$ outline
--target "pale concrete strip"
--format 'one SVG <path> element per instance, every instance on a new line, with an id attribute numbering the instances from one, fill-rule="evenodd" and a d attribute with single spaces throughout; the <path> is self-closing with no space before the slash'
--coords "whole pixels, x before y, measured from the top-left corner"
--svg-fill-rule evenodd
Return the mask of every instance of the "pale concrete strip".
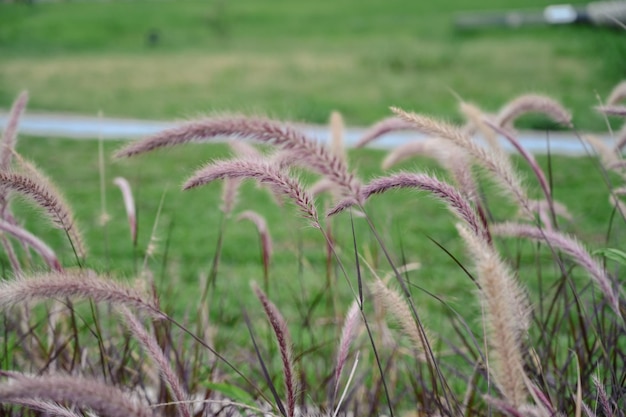
<path id="1" fill-rule="evenodd" d="M 43 137 L 55 137 L 81 139 L 94 139 L 101 138 L 107 140 L 131 140 L 138 139 L 177 125 L 182 121 L 174 122 L 142 120 L 115 118 L 103 118 L 87 116 L 49 113 L 28 113 L 21 118 L 19 130 L 21 134 L 30 136 Z M 589 151 L 589 146 L 584 146 L 580 139 L 570 132 L 555 132 L 523 131 L 518 134 L 518 139 L 529 152 L 537 154 L 548 153 L 548 136 L 550 152 L 557 154 L 572 155 L 586 155 Z M 369 145 L 378 148 L 389 149 L 412 140 L 422 139 L 426 136 L 411 132 L 395 132 L 386 135 Z M 326 141 L 330 135 L 327 127 L 314 125 L 301 125 L 304 131 L 312 137 L 321 141 Z M 345 141 L 347 146 L 353 146 L 361 137 L 366 128 L 349 127 L 346 132 Z M 0 113 L 0 130 L 4 130 L 7 120 L 7 112 Z M 597 135 L 603 140 L 610 144 L 611 138 L 607 135 Z M 501 137 L 503 146 L 510 151 L 514 149 Z"/>

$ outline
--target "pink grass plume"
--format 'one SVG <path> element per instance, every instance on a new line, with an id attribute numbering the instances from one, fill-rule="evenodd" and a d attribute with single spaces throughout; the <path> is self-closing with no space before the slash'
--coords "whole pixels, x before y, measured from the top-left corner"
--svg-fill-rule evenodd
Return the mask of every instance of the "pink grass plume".
<path id="1" fill-rule="evenodd" d="M 359 320 L 361 316 L 358 302 L 355 300 L 352 304 L 345 317 L 337 354 L 337 360 L 335 368 L 335 384 L 333 392 L 333 398 L 336 398 L 339 387 L 341 375 L 347 359 L 350 347 L 358 335 Z"/>
<path id="2" fill-rule="evenodd" d="M 527 224 L 509 223 L 503 223 L 492 226 L 492 233 L 504 236 L 521 237 L 539 241 L 544 241 L 549 245 L 566 253 L 579 265 L 585 269 L 609 302 L 610 306 L 619 317 L 622 317 L 619 305 L 619 294 L 613 288 L 610 279 L 601 263 L 598 259 L 593 258 L 586 248 L 574 238 L 566 235 L 557 231 L 541 229 Z"/>
<path id="3" fill-rule="evenodd" d="M 24 229 L 16 225 L 14 225 L 4 220 L 0 219 L 0 230 L 9 234 L 16 238 L 19 241 L 27 245 L 37 252 L 51 269 L 59 272 L 63 270 L 59 261 L 54 251 L 40 239 Z"/>
<path id="4" fill-rule="evenodd" d="M 121 177 L 116 177 L 113 182 L 121 191 L 126 212 L 129 223 L 132 244 L 135 245 L 137 242 L 137 224 L 136 209 L 131 187 L 129 183 L 125 178 Z"/>
<path id="5" fill-rule="evenodd" d="M 271 302 L 263 291 L 253 281 L 252 288 L 262 305 L 266 315 L 274 332 L 278 346 L 283 366 L 283 370 L 284 380 L 287 397 L 287 417 L 294 417 L 296 402 L 297 382 L 291 344 L 291 337 L 285 320 L 275 305 Z"/>
<path id="6" fill-rule="evenodd" d="M 376 123 L 367 130 L 355 145 L 356 149 L 364 146 L 386 134 L 396 131 L 414 130 L 415 128 L 412 124 L 398 117 L 388 117 Z"/>

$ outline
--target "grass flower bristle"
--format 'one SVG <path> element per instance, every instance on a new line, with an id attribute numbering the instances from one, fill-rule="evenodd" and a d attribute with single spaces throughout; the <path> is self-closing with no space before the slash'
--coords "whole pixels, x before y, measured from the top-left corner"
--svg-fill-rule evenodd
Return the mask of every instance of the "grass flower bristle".
<path id="1" fill-rule="evenodd" d="M 501 259 L 492 246 L 486 244 L 484 240 L 465 226 L 458 224 L 457 228 L 465 243 L 467 249 L 473 258 L 480 288 L 479 292 L 484 311 L 485 323 L 488 333 L 487 339 L 490 345 L 488 368 L 502 394 L 513 406 L 518 407 L 525 403 L 528 393 L 526 387 L 522 345 L 529 327 L 528 304 L 526 297 L 509 268 Z"/>
<path id="2" fill-rule="evenodd" d="M 162 318 L 163 315 L 149 298 L 144 294 L 131 287 L 122 284 L 110 278 L 99 275 L 94 272 L 86 270 L 70 270 L 72 271 L 41 273 L 28 276 L 19 276 L 14 279 L 0 281 L 0 308 L 4 309 L 21 304 L 36 301 L 56 299 L 90 299 L 97 302 L 124 305 L 143 311 L 157 318 Z"/>
<path id="3" fill-rule="evenodd" d="M 619 305 L 619 294 L 614 290 L 610 279 L 601 263 L 598 259 L 594 259 L 584 246 L 574 238 L 557 231 L 540 229 L 532 225 L 513 223 L 503 223 L 492 226 L 492 233 L 503 236 L 520 237 L 545 242 L 549 245 L 566 253 L 573 258 L 571 259 L 585 269 L 609 302 L 610 306 L 618 316 L 621 316 Z"/>
<path id="4" fill-rule="evenodd" d="M 435 197 L 443 201 L 454 214 L 468 225 L 474 234 L 481 237 L 487 242 L 491 240 L 489 232 L 486 226 L 479 218 L 471 204 L 453 186 L 434 177 L 426 174 L 412 173 L 400 173 L 389 176 L 380 178 L 373 180 L 362 189 L 362 200 L 366 201 L 371 195 L 383 193 L 392 189 L 401 188 L 414 188 L 431 193 Z M 339 213 L 355 203 L 353 200 L 345 199 L 337 204 L 334 208 L 330 209 L 328 213 L 329 216 Z"/>
<path id="5" fill-rule="evenodd" d="M 274 165 L 263 160 L 251 160 L 242 159 L 238 160 L 228 160 L 216 161 L 197 171 L 192 177 L 187 180 L 183 186 L 185 190 L 206 184 L 215 180 L 229 178 L 252 179 L 256 180 L 262 183 L 267 183 L 282 194 L 290 198 L 300 210 L 306 218 L 308 218 L 316 229 L 320 227 L 317 211 L 314 204 L 313 199 L 297 180 L 290 177 L 286 172 L 276 169 Z"/>
<path id="6" fill-rule="evenodd" d="M 326 147 L 308 137 L 299 130 L 291 126 L 268 119 L 239 116 L 226 116 L 192 121 L 133 143 L 121 149 L 116 153 L 116 157 L 129 157 L 165 147 L 169 147 L 195 141 L 204 141 L 220 137 L 235 137 L 255 140 L 295 152 L 308 167 L 336 182 L 350 194 L 357 194 L 360 184 L 357 178 L 350 172 L 342 159 L 334 154 Z"/>
<path id="7" fill-rule="evenodd" d="M 397 108 L 392 108 L 392 111 L 405 120 L 414 124 L 416 130 L 420 131 L 427 134 L 445 139 L 466 150 L 475 160 L 480 165 L 489 171 L 494 174 L 494 179 L 504 192 L 512 196 L 518 201 L 520 205 L 525 206 L 528 199 L 521 180 L 512 167 L 508 159 L 499 154 L 480 146 L 459 129 L 449 124 L 424 116 L 413 113 L 409 113 Z"/>
<path id="8" fill-rule="evenodd" d="M 30 175 L 24 175 L 13 172 L 0 172 L 0 186 L 13 192 L 17 193 L 28 200 L 33 202 L 42 209 L 52 224 L 66 232 L 79 258 L 83 260 L 86 255 L 86 250 L 83 237 L 75 221 L 72 211 L 62 196 L 45 176 L 41 175 L 34 176 Z"/>
<path id="9" fill-rule="evenodd" d="M 135 399 L 129 398 L 126 393 L 108 383 L 73 375 L 53 375 L 34 377 L 20 376 L 0 385 L 0 403 L 20 403 L 23 398 L 37 398 L 41 400 L 62 403 L 70 403 L 81 409 L 94 411 L 99 415 L 110 417 L 154 417 L 149 405 Z"/>
<path id="10" fill-rule="evenodd" d="M 261 303 L 275 335 L 283 366 L 283 373 L 286 392 L 287 412 L 287 417 L 294 417 L 295 413 L 296 399 L 296 394 L 298 390 L 297 378 L 291 345 L 291 337 L 285 320 L 275 305 L 271 302 L 263 291 L 253 282 L 252 287 L 255 294 Z"/>
<path id="11" fill-rule="evenodd" d="M 414 126 L 410 123 L 398 117 L 388 117 L 378 122 L 369 128 L 363 135 L 355 145 L 356 148 L 364 147 L 371 142 L 388 133 L 396 131 L 407 131 L 414 130 Z"/>
<path id="12" fill-rule="evenodd" d="M 572 115 L 562 105 L 552 98 L 543 95 L 535 94 L 528 94 L 517 97 L 503 106 L 500 110 L 495 118 L 494 124 L 501 127 L 512 125 L 515 120 L 522 115 L 528 113 L 541 113 L 546 115 L 559 124 L 568 127 L 572 127 Z"/>

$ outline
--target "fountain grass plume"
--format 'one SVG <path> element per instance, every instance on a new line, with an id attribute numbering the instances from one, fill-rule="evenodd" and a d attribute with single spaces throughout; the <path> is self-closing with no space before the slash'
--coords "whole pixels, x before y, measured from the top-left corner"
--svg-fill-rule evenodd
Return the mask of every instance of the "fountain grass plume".
<path id="1" fill-rule="evenodd" d="M 528 113 L 541 113 L 546 115 L 555 122 L 566 127 L 572 127 L 572 115 L 562 105 L 552 98 L 543 95 L 535 94 L 527 94 L 518 97 L 509 102 L 502 107 L 495 118 L 494 124 L 501 127 L 512 125 L 515 120 L 522 115 Z"/>
<path id="2" fill-rule="evenodd" d="M 616 415 L 615 411 L 611 405 L 611 401 L 610 401 L 605 388 L 597 376 L 593 376 L 593 383 L 596 389 L 597 393 L 598 402 L 602 411 L 604 416 L 612 416 Z"/>
<path id="3" fill-rule="evenodd" d="M 604 295 L 609 303 L 611 307 L 618 316 L 622 318 L 619 306 L 619 293 L 613 289 L 610 279 L 600 261 L 600 260 L 593 258 L 584 246 L 574 238 L 566 235 L 557 231 L 541 229 L 531 225 L 508 222 L 492 225 L 492 232 L 497 235 L 506 236 L 527 238 L 537 241 L 544 241 L 549 245 L 564 252 L 570 256 L 572 260 L 585 269 Z"/>
<path id="4" fill-rule="evenodd" d="M 460 111 L 467 119 L 470 125 L 480 132 L 488 144 L 494 151 L 503 152 L 497 137 L 492 130 L 485 124 L 484 120 L 486 116 L 482 110 L 474 104 L 461 101 L 459 104 Z"/>
<path id="5" fill-rule="evenodd" d="M 345 150 L 344 140 L 345 124 L 342 115 L 337 111 L 333 111 L 331 114 L 329 123 L 330 127 L 330 148 L 333 154 L 342 159 L 344 162 L 347 161 L 346 148 Z"/>
<path id="6" fill-rule="evenodd" d="M 513 134 L 496 124 L 487 120 L 484 122 L 496 132 L 506 138 L 520 154 L 529 165 L 537 178 L 538 181 L 547 201 L 552 201 L 552 193 L 547 179 L 543 171 L 532 154 L 527 151 L 521 144 Z M 503 154 L 502 158 L 507 158 Z"/>
<path id="7" fill-rule="evenodd" d="M 28 100 L 28 93 L 24 90 L 16 99 L 13 103 L 9 113 L 7 123 L 0 142 L 0 171 L 8 171 L 11 167 L 12 157 L 15 152 L 15 147 L 17 140 L 17 136 L 19 121 L 26 107 Z M 7 220 L 11 223 L 15 223 L 12 219 L 11 209 L 8 206 L 8 190 L 0 185 L 0 218 Z M 1 237 L 2 245 L 6 252 L 14 271 L 19 272 L 21 268 L 14 249 L 10 243 L 5 237 Z"/>
<path id="8" fill-rule="evenodd" d="M 252 145 L 244 141 L 238 140 L 229 140 L 228 144 L 236 156 L 243 157 L 256 157 L 258 158 L 263 157 L 261 151 Z"/>
<path id="9" fill-rule="evenodd" d="M 603 106 L 596 106 L 595 109 L 599 112 L 606 115 L 611 116 L 626 117 L 626 106 L 618 105 L 605 105 Z"/>
<path id="10" fill-rule="evenodd" d="M 29 175 L 25 175 L 14 172 L 0 172 L 0 186 L 11 191 L 16 193 L 39 206 L 45 215 L 51 222 L 56 227 L 65 231 L 76 254 L 79 259 L 84 259 L 86 255 L 86 249 L 82 235 L 75 221 L 72 210 L 66 202 L 62 195 L 40 171 L 36 171 L 36 174 L 31 171 Z"/>
<path id="11" fill-rule="evenodd" d="M 615 86 L 609 95 L 606 101 L 606 105 L 615 105 L 626 98 L 626 81 L 622 81 Z"/>
<path id="12" fill-rule="evenodd" d="M 467 155 L 463 150 L 449 143 L 442 143 L 441 138 L 429 138 L 425 140 L 417 140 L 398 146 L 388 153 L 382 163 L 382 169 L 389 169 L 394 165 L 402 161 L 415 155 L 423 155 L 434 158 L 443 168 L 449 171 L 460 191 L 471 201 L 475 201 L 477 194 L 477 188 Z"/>
<path id="13" fill-rule="evenodd" d="M 615 143 L 614 148 L 616 152 L 621 152 L 622 148 L 626 145 L 626 123 L 624 123 L 620 129 L 615 135 Z"/>
<path id="14" fill-rule="evenodd" d="M 168 147 L 195 141 L 204 141 L 224 136 L 257 140 L 263 143 L 272 144 L 284 149 L 291 150 L 296 153 L 303 164 L 334 181 L 346 190 L 348 194 L 357 195 L 361 183 L 348 169 L 344 161 L 323 145 L 311 139 L 301 131 L 289 125 L 268 119 L 239 116 L 225 116 L 191 121 L 130 144 L 117 151 L 115 156 L 119 158 L 132 156 L 148 152 L 159 148 Z"/>
<path id="15" fill-rule="evenodd" d="M 619 151 L 616 152 L 617 147 L 613 148 L 609 146 L 603 141 L 596 136 L 592 135 L 583 135 L 582 139 L 591 145 L 596 153 L 599 157 L 603 167 L 610 170 L 614 166 L 618 164 L 623 161 L 623 160 L 619 154 Z"/>
<path id="16" fill-rule="evenodd" d="M 222 191 L 220 210 L 223 212 L 226 217 L 230 217 L 236 205 L 240 187 L 242 180 L 238 178 L 225 178 L 224 181 Z"/>
<path id="17" fill-rule="evenodd" d="M 18 96 L 13 103 L 7 119 L 7 123 L 2 136 L 0 152 L 0 170 L 5 171 L 10 169 L 11 165 L 11 161 L 17 139 L 17 136 L 19 121 L 24 112 L 29 98 L 27 92 L 23 90 Z"/>
<path id="18" fill-rule="evenodd" d="M 238 215 L 237 219 L 238 221 L 245 220 L 251 221 L 256 227 L 261 240 L 262 251 L 263 255 L 263 264 L 269 266 L 270 261 L 273 253 L 273 247 L 272 240 L 266 220 L 257 212 L 250 210 L 246 210 Z"/>
<path id="19" fill-rule="evenodd" d="M 283 366 L 283 373 L 286 392 L 287 412 L 287 417 L 294 417 L 295 411 L 297 387 L 297 378 L 291 345 L 291 337 L 285 320 L 275 305 L 271 302 L 263 291 L 253 281 L 252 288 L 255 294 L 261 303 L 275 335 Z"/>
<path id="20" fill-rule="evenodd" d="M 63 269 L 55 253 L 50 247 L 37 237 L 19 226 L 12 224 L 4 220 L 0 219 L 0 230 L 11 235 L 23 244 L 27 245 L 37 252 L 51 269 L 59 272 L 63 270 Z M 19 272 L 19 270 L 14 272 Z"/>
<path id="21" fill-rule="evenodd" d="M 318 216 L 312 197 L 297 180 L 291 177 L 284 171 L 279 170 L 271 162 L 255 159 L 237 159 L 233 160 L 217 160 L 198 170 L 182 185 L 185 190 L 206 184 L 219 179 L 231 178 L 252 179 L 269 184 L 283 195 L 289 197 L 301 211 L 305 218 L 309 219 L 314 227 L 320 228 Z"/>
<path id="22" fill-rule="evenodd" d="M 182 382 L 175 373 L 172 368 L 169 360 L 165 355 L 154 336 L 149 334 L 145 328 L 133 313 L 125 306 L 121 306 L 120 310 L 125 323 L 130 331 L 157 366 L 161 375 L 178 406 L 183 417 L 191 417 L 192 413 L 190 405 L 188 401 L 189 396 L 183 386 Z"/>
<path id="23" fill-rule="evenodd" d="M 478 283 L 480 287 L 479 296 L 483 306 L 485 325 L 487 329 L 487 340 L 489 344 L 488 369 L 505 399 L 517 408 L 525 403 L 528 393 L 526 388 L 522 345 L 529 326 L 529 305 L 525 294 L 522 290 L 509 267 L 505 264 L 492 246 L 485 243 L 484 239 L 474 233 L 464 225 L 457 224 L 457 229 L 474 261 Z"/>
<path id="24" fill-rule="evenodd" d="M 46 416 L 65 417 L 84 417 L 83 413 L 79 414 L 71 410 L 52 401 L 41 400 L 36 398 L 16 398 L 10 401 L 12 404 L 28 408 L 28 409 L 39 412 Z"/>
<path id="25" fill-rule="evenodd" d="M 383 193 L 389 190 L 399 188 L 415 188 L 428 192 L 445 203 L 450 210 L 469 227 L 476 236 L 480 236 L 486 242 L 490 242 L 491 238 L 488 228 L 480 219 L 475 210 L 467 199 L 462 196 L 458 190 L 449 184 L 436 178 L 436 177 L 418 173 L 400 173 L 372 180 L 371 182 L 362 188 L 362 193 L 361 197 L 362 201 L 366 201 L 371 195 Z M 328 217 L 336 214 L 355 204 L 354 200 L 347 198 L 340 202 L 328 212 Z"/>
<path id="26" fill-rule="evenodd" d="M 360 148 L 365 146 L 371 142 L 388 133 L 396 131 L 401 131 L 414 130 L 414 126 L 410 123 L 398 117 L 388 117 L 376 123 L 367 130 L 355 145 L 355 148 Z"/>
<path id="27" fill-rule="evenodd" d="M 535 221 L 535 214 L 540 219 L 544 226 L 544 227 L 552 229 L 554 225 L 553 220 L 550 214 L 552 212 L 557 216 L 561 217 L 572 222 L 573 217 L 565 205 L 557 201 L 548 202 L 547 200 L 543 199 L 541 200 L 529 200 L 528 208 L 519 210 L 518 217 L 531 221 Z"/>
<path id="28" fill-rule="evenodd" d="M 116 177 L 113 182 L 121 191 L 126 212 L 129 224 L 130 231 L 131 237 L 131 241 L 134 245 L 137 241 L 137 220 L 135 204 L 134 199 L 131 188 L 129 182 L 125 178 L 121 177 Z"/>
<path id="29" fill-rule="evenodd" d="M 332 398 L 335 399 L 337 395 L 339 387 L 341 375 L 347 359 L 350 347 L 358 335 L 358 331 L 361 317 L 359 303 L 355 300 L 352 304 L 345 317 L 343 326 L 338 347 L 334 378 L 334 388 Z"/>
<path id="30" fill-rule="evenodd" d="M 335 183 L 325 178 L 321 178 L 308 188 L 311 195 L 315 197 L 326 192 L 334 192 L 336 187 Z"/>
<path id="31" fill-rule="evenodd" d="M 136 398 L 131 399 L 124 391 L 107 383 L 75 375 L 65 375 L 54 374 L 43 376 L 34 377 L 24 376 L 14 377 L 11 381 L 0 384 L 0 403 L 11 404 L 21 404 L 23 399 L 37 399 L 43 401 L 50 401 L 58 403 L 70 403 L 80 409 L 91 410 L 99 415 L 109 417 L 150 417 L 154 415 L 149 405 Z"/>
<path id="32" fill-rule="evenodd" d="M 417 353 L 416 360 L 425 361 L 430 358 L 427 354 L 429 348 L 425 344 L 426 339 L 432 341 L 432 337 L 425 328 L 420 329 L 416 322 L 404 296 L 398 292 L 389 288 L 382 280 L 376 278 L 369 286 L 375 299 L 380 302 L 383 307 L 398 323 L 401 327 L 403 332 L 410 340 L 413 347 Z"/>
<path id="33" fill-rule="evenodd" d="M 382 169 L 387 170 L 395 165 L 408 159 L 416 155 L 421 155 L 433 157 L 436 157 L 438 148 L 437 143 L 440 142 L 438 138 L 428 138 L 424 140 L 417 140 L 405 143 L 396 147 L 387 154 L 381 165 Z"/>
<path id="34" fill-rule="evenodd" d="M 508 158 L 480 146 L 458 128 L 449 124 L 434 119 L 429 117 L 407 112 L 401 109 L 392 107 L 391 110 L 400 117 L 407 121 L 412 123 L 418 131 L 445 139 L 466 150 L 475 160 L 480 165 L 492 173 L 497 184 L 499 184 L 502 191 L 514 197 L 520 205 L 526 206 L 528 198 L 525 191 L 521 180 L 512 167 Z"/>
<path id="35" fill-rule="evenodd" d="M 147 296 L 134 288 L 128 286 L 114 280 L 110 277 L 99 275 L 94 272 L 86 270 L 70 270 L 62 272 L 51 272 L 34 274 L 29 276 L 19 275 L 15 279 L 0 281 L 0 309 L 5 309 L 28 302 L 57 299 L 90 299 L 96 302 L 128 306 L 145 312 L 156 318 L 164 318 L 165 316 Z"/>

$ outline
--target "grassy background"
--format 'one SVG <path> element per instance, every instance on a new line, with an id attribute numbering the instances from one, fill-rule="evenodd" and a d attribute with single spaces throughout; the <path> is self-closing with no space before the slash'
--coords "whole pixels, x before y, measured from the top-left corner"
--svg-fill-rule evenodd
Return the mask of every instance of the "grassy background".
<path id="1" fill-rule="evenodd" d="M 356 0 L 304 2 L 264 1 L 145 1 L 57 2 L 32 5 L 0 3 L 0 107 L 7 107 L 21 89 L 31 91 L 31 109 L 75 112 L 149 118 L 179 118 L 204 113 L 231 111 L 269 114 L 275 117 L 323 123 L 332 109 L 341 111 L 349 124 L 369 124 L 389 114 L 388 106 L 393 105 L 458 119 L 453 91 L 492 112 L 517 94 L 534 91 L 552 95 L 573 110 L 578 127 L 599 130 L 605 123 L 587 109 L 596 103 L 596 92 L 604 97 L 625 74 L 626 50 L 623 31 L 581 26 L 520 28 L 513 30 L 485 30 L 468 33 L 456 32 L 452 24 L 455 13 L 465 10 L 530 9 L 546 6 L 543 0 L 501 2 L 485 0 L 469 3 L 458 0 L 434 2 Z M 528 119 L 525 127 L 545 128 L 543 119 Z M 151 46 L 148 37 L 156 32 L 159 40 Z"/>

